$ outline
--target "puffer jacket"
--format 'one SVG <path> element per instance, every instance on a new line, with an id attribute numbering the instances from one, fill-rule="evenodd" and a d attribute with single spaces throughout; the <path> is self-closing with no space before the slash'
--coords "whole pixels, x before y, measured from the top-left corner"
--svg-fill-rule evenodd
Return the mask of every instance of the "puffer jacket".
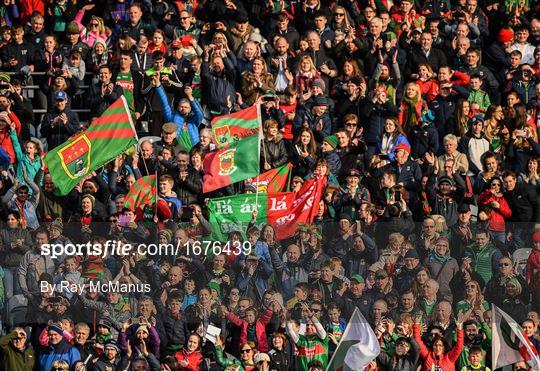
<path id="1" fill-rule="evenodd" d="M 486 190 L 480 194 L 477 201 L 481 211 L 487 214 L 488 218 L 488 229 L 494 231 L 505 232 L 505 220 L 509 218 L 512 214 L 512 211 L 509 206 L 504 196 L 497 197 L 492 194 L 490 190 Z M 490 204 L 493 202 L 499 202 L 499 208 L 493 208 Z"/>
<path id="2" fill-rule="evenodd" d="M 44 352 L 40 353 L 39 360 L 40 365 L 40 369 L 44 371 L 50 371 L 53 362 L 59 360 L 63 360 L 67 362 L 71 366 L 76 361 L 80 360 L 80 354 L 77 348 L 73 347 L 62 338 L 62 341 L 55 345 L 50 345 L 46 348 Z"/>
<path id="3" fill-rule="evenodd" d="M 199 127 L 203 120 L 203 113 L 199 102 L 195 98 L 190 102 L 192 112 L 186 117 L 185 117 L 171 107 L 164 89 L 161 84 L 156 90 L 162 105 L 164 119 L 168 122 L 173 122 L 178 125 L 177 132 L 177 139 L 187 150 L 191 148 L 182 142 L 181 132 L 184 130 L 188 131 L 192 147 L 199 143 Z"/>
<path id="4" fill-rule="evenodd" d="M 456 371 L 456 366 L 455 364 L 458 359 L 462 351 L 464 342 L 464 333 L 462 329 L 457 328 L 457 341 L 453 348 L 441 356 L 440 357 L 436 357 L 433 352 L 429 350 L 422 340 L 420 330 L 420 324 L 414 324 L 414 337 L 420 348 L 420 355 L 424 361 L 422 370 L 432 370 L 435 366 L 439 366 L 441 371 Z"/>

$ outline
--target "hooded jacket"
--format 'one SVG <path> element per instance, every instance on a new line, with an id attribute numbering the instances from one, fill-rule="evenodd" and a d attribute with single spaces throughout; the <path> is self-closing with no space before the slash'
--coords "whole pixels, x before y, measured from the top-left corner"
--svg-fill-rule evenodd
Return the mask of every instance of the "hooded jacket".
<path id="1" fill-rule="evenodd" d="M 53 362 L 59 360 L 63 360 L 67 362 L 71 366 L 76 361 L 80 360 L 80 354 L 78 349 L 68 344 L 66 340 L 62 339 L 59 343 L 54 345 L 50 345 L 42 352 L 38 358 L 40 365 L 40 369 L 46 371 L 50 371 Z"/>

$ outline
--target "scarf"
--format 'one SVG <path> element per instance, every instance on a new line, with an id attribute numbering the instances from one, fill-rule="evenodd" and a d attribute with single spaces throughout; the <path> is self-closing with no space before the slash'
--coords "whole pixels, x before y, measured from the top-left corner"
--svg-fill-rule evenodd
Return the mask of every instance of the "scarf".
<path id="1" fill-rule="evenodd" d="M 433 250 L 429 253 L 429 261 L 432 261 L 437 262 L 442 265 L 446 263 L 448 261 L 452 259 L 452 257 L 447 253 L 446 255 L 442 256 L 435 252 L 437 251 Z"/>
<path id="2" fill-rule="evenodd" d="M 418 119 L 416 115 L 416 105 L 417 105 L 419 101 L 419 97 L 409 98 L 405 96 L 404 98 L 403 96 L 403 102 L 405 106 L 405 110 L 404 114 L 406 115 L 405 118 L 403 127 L 406 128 L 412 128 L 416 126 L 418 122 Z"/>

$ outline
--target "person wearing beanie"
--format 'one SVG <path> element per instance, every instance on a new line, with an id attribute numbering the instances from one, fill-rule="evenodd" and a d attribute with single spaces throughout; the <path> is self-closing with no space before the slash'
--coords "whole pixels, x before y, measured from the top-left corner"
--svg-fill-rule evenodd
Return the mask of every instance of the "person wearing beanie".
<path id="1" fill-rule="evenodd" d="M 339 174 L 341 167 L 341 160 L 339 156 L 336 151 L 337 143 L 338 141 L 336 136 L 332 135 L 324 138 L 321 148 L 322 156 L 326 161 L 330 169 L 331 173 L 335 174 L 335 175 Z"/>
<path id="2" fill-rule="evenodd" d="M 129 358 L 127 355 L 122 357 L 120 354 L 120 349 L 116 341 L 110 340 L 105 343 L 103 352 L 98 359 L 92 366 L 91 369 L 94 370 L 104 371 L 109 370 L 118 371 L 127 369 L 129 362 Z"/>
<path id="3" fill-rule="evenodd" d="M 54 361 L 60 360 L 64 360 L 70 365 L 71 365 L 81 358 L 78 349 L 70 345 L 63 336 L 64 332 L 59 323 L 51 324 L 45 329 L 48 336 L 48 344 L 40 354 L 38 358 L 40 370 L 49 371 Z"/>
<path id="4" fill-rule="evenodd" d="M 508 68 L 510 65 L 509 60 L 510 60 L 509 56 L 514 39 L 514 33 L 512 29 L 508 28 L 502 28 L 497 35 L 497 42 L 491 43 L 489 47 L 483 50 L 484 55 L 483 64 L 492 71 L 496 76 L 501 71 Z"/>

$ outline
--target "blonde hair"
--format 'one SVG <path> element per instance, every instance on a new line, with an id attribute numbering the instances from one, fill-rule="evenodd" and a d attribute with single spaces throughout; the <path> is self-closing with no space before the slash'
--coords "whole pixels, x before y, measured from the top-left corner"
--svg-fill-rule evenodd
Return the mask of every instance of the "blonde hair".
<path id="1" fill-rule="evenodd" d="M 435 222 L 435 231 L 440 234 L 445 234 L 448 230 L 448 228 L 445 217 L 441 215 L 431 215 L 431 219 Z"/>
<path id="2" fill-rule="evenodd" d="M 57 370 L 59 369 L 65 371 L 69 371 L 69 365 L 66 361 L 62 360 L 55 360 L 51 365 L 51 370 Z"/>

